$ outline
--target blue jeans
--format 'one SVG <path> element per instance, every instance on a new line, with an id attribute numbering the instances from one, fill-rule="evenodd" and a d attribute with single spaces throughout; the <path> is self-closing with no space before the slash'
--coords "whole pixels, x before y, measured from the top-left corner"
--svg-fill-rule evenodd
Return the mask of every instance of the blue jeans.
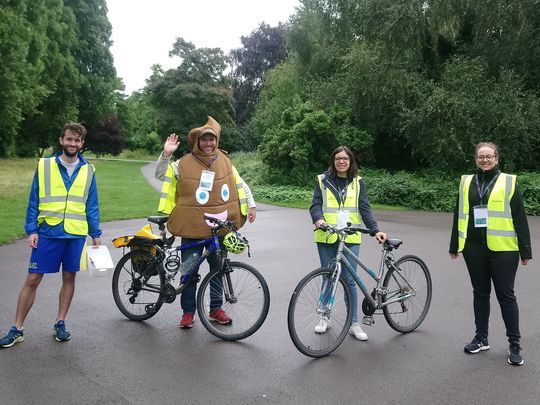
<path id="1" fill-rule="evenodd" d="M 358 296 L 357 285 L 351 274 L 342 267 L 341 277 L 349 286 L 351 291 L 352 311 L 352 323 L 358 322 Z M 335 257 L 338 246 L 337 242 L 333 244 L 321 243 L 316 244 L 320 259 L 321 267 L 329 267 Z M 355 255 L 359 256 L 360 244 L 345 244 Z M 345 254 L 345 256 L 356 273 L 357 264 L 349 254 Z"/>
<path id="2" fill-rule="evenodd" d="M 189 313 L 194 314 L 196 310 L 196 297 L 197 283 L 192 282 L 184 289 L 181 295 L 181 306 L 184 313 Z M 221 308 L 222 304 L 222 293 L 223 289 L 221 281 L 219 278 L 214 277 L 210 284 L 211 298 L 210 311 Z M 201 245 L 181 250 L 181 255 L 182 261 L 187 260 L 191 255 L 196 254 L 199 256 L 203 253 L 204 246 Z M 211 273 L 220 270 L 220 262 L 215 250 L 207 258 Z M 198 241 L 202 239 L 182 238 L 181 245 L 184 245 Z"/>

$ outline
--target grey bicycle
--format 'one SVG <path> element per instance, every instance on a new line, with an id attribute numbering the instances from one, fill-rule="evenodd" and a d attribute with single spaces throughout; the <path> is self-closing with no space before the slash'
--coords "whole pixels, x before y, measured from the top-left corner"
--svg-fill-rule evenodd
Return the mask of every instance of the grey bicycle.
<path id="1" fill-rule="evenodd" d="M 288 311 L 288 328 L 291 339 L 298 350 L 305 355 L 316 358 L 326 356 L 338 348 L 347 335 L 352 319 L 353 312 L 351 306 L 351 289 L 341 276 L 343 271 L 349 271 L 365 297 L 362 303 L 362 310 L 364 314 L 363 323 L 369 325 L 374 324 L 374 315 L 382 313 L 390 327 L 401 333 L 413 332 L 425 319 L 429 310 L 432 294 L 432 282 L 427 265 L 418 256 L 408 255 L 395 259 L 392 252 L 402 244 L 402 240 L 395 238 L 388 238 L 382 245 L 382 253 L 379 269 L 377 273 L 367 267 L 345 244 L 346 236 L 357 232 L 369 233 L 369 229 L 349 225 L 339 229 L 326 224 L 321 229 L 337 235 L 339 243 L 336 255 L 329 268 L 320 268 L 306 275 L 297 285 L 290 300 Z M 376 285 L 370 293 L 362 279 L 356 274 L 344 253 L 349 254 L 368 275 L 375 280 Z"/>

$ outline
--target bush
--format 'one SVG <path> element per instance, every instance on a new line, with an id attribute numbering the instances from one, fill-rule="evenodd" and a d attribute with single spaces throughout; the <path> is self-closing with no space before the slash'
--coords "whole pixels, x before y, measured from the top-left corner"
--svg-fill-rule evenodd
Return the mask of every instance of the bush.
<path id="1" fill-rule="evenodd" d="M 433 170 L 426 170 L 412 173 L 403 171 L 393 173 L 385 170 L 361 168 L 360 173 L 367 187 L 370 203 L 381 205 L 395 206 L 418 210 L 441 212 L 451 212 L 455 209 L 461 173 L 444 172 Z M 304 207 L 308 207 L 311 201 L 315 177 L 303 187 L 284 185 L 284 180 L 277 181 L 276 176 L 258 157 L 256 152 L 232 154 L 231 159 L 243 178 L 251 188 L 256 200 L 281 204 L 302 202 Z M 523 173 L 518 175 L 518 183 L 523 197 L 526 210 L 529 215 L 540 215 L 540 173 Z"/>

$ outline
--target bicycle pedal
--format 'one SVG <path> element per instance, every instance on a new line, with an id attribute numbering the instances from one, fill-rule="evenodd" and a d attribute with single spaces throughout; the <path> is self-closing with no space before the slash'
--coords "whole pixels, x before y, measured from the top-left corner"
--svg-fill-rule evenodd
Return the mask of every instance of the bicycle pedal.
<path id="1" fill-rule="evenodd" d="M 374 320 L 373 316 L 364 316 L 362 320 L 362 324 L 369 326 L 373 325 L 375 323 Z"/>

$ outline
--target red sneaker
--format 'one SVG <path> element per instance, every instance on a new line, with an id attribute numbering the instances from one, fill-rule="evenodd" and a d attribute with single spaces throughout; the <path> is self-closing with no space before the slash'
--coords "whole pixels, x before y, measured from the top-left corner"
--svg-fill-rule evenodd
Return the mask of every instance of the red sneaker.
<path id="1" fill-rule="evenodd" d="M 179 327 L 180 328 L 182 329 L 187 328 L 192 328 L 194 320 L 193 321 L 194 315 L 195 314 L 189 313 L 184 313 L 180 322 Z"/>
<path id="2" fill-rule="evenodd" d="M 232 323 L 232 320 L 228 315 L 223 309 L 220 308 L 210 312 L 209 316 L 209 320 L 212 321 L 218 322 L 220 324 L 224 325 Z"/>

